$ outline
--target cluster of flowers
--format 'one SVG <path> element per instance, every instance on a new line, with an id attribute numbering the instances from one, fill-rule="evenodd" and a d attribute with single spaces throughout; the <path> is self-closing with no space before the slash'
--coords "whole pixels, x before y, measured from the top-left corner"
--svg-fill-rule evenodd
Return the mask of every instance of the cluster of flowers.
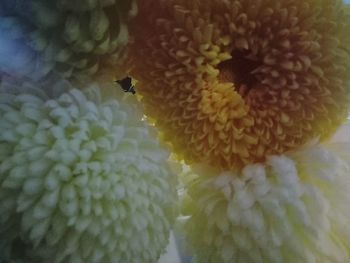
<path id="1" fill-rule="evenodd" d="M 176 216 L 176 177 L 168 162 L 169 152 L 158 143 L 156 130 L 144 120 L 142 109 L 134 96 L 125 94 L 110 81 L 108 86 L 101 78 L 107 79 L 123 63 L 128 36 L 127 21 L 136 14 L 136 1 L 58 1 L 1 1 L 0 6 L 0 228 L 0 263 L 57 262 L 93 263 L 104 262 L 153 263 L 163 254 L 169 239 L 170 228 Z"/>
<path id="2" fill-rule="evenodd" d="M 350 108 L 350 8 L 341 0 L 144 0 L 51 0 L 5 0 L 0 3 L 0 82 L 0 254 L 0 262 L 86 262 L 155 263 L 165 249 L 172 223 L 176 216 L 176 177 L 169 164 L 169 154 L 158 140 L 170 147 L 175 159 L 188 165 L 189 170 L 178 175 L 186 190 L 181 199 L 182 215 L 188 216 L 182 228 L 195 263 L 275 263 L 279 262 L 312 263 L 342 263 L 350 261 L 350 215 L 346 207 L 350 200 L 350 138 L 330 139 L 345 122 Z M 127 74 L 137 81 L 136 96 L 122 93 L 107 83 Z M 60 89 L 57 78 L 65 79 L 79 88 Z M 93 81 L 100 83 L 100 88 L 81 89 Z"/>
<path id="3" fill-rule="evenodd" d="M 200 263 L 217 263 L 334 262 L 341 263 L 350 261 L 350 249 L 349 215 L 345 205 L 350 201 L 349 156 L 346 152 L 347 143 L 333 147 L 323 145 L 346 120 L 350 104 L 350 15 L 348 6 L 340 0 L 312 0 L 302 1 L 268 0 L 196 1 L 174 0 L 151 0 L 139 2 L 139 12 L 132 27 L 133 41 L 129 48 L 130 73 L 139 80 L 138 87 L 146 112 L 153 120 L 162 133 L 162 139 L 170 144 L 174 152 L 191 167 L 192 171 L 182 177 L 186 188 L 182 213 L 190 217 L 184 226 L 184 234 L 195 256 L 194 261 Z"/>

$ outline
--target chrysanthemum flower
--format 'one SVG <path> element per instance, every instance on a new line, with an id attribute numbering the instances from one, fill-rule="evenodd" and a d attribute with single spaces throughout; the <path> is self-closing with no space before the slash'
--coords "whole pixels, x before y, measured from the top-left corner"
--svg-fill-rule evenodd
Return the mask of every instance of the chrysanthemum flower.
<path id="1" fill-rule="evenodd" d="M 176 180 L 167 163 L 168 153 L 160 147 L 156 139 L 155 132 L 142 121 L 142 113 L 136 110 L 137 103 L 130 103 L 123 100 L 100 100 L 97 90 L 91 90 L 85 94 L 73 88 L 56 99 L 45 99 L 40 96 L 25 93 L 14 95 L 2 92 L 0 98 L 0 245 L 0 250 L 6 248 L 7 253 L 0 254 L 0 258 L 6 256 L 20 256 L 14 252 L 18 245 L 23 245 L 28 253 L 20 252 L 25 262 L 85 262 L 101 262 L 155 263 L 167 245 L 170 225 L 175 215 L 173 206 L 176 200 L 175 184 Z"/>
<path id="2" fill-rule="evenodd" d="M 147 112 L 156 122 L 163 132 L 165 139 L 172 143 L 176 152 L 185 156 L 186 162 L 205 161 L 224 169 L 241 167 L 246 164 L 263 160 L 267 155 L 278 154 L 294 149 L 318 137 L 322 140 L 330 135 L 344 120 L 348 110 L 350 101 L 350 17 L 346 14 L 344 3 L 340 0 L 311 0 L 301 1 L 271 0 L 197 1 L 175 0 L 140 1 L 139 14 L 132 29 L 134 41 L 130 49 L 131 74 L 139 80 L 138 91 L 142 96 Z"/>
<path id="3" fill-rule="evenodd" d="M 258 164 L 248 165 L 238 174 L 234 172 L 223 172 L 218 174 L 205 167 L 200 170 L 195 170 L 198 176 L 188 184 L 188 196 L 185 200 L 184 206 L 186 214 L 192 216 L 185 224 L 185 234 L 197 258 L 195 262 L 206 263 L 230 263 L 234 262 L 267 263 L 287 262 L 300 263 L 339 263 L 350 262 L 350 234 L 349 223 L 350 213 L 348 207 L 350 199 L 349 193 L 350 189 L 350 162 L 342 159 L 334 152 L 318 146 L 314 146 L 288 156 L 275 156 L 269 157 L 266 165 Z M 348 151 L 350 144 L 341 146 Z"/>
<path id="4" fill-rule="evenodd" d="M 127 24 L 130 18 L 136 14 L 136 2 L 133 0 L 123 0 L 119 1 L 113 0 L 58 0 L 50 1 L 44 0 L 20 1 L 4 0 L 0 5 L 0 15 L 17 19 L 26 26 L 27 33 L 25 41 L 33 50 L 41 54 L 41 59 L 48 65 L 50 65 L 67 77 L 81 80 L 89 76 L 100 77 L 106 75 L 112 78 L 111 74 L 111 70 L 116 68 L 121 62 L 125 54 L 124 50 L 128 40 L 128 29 Z"/>

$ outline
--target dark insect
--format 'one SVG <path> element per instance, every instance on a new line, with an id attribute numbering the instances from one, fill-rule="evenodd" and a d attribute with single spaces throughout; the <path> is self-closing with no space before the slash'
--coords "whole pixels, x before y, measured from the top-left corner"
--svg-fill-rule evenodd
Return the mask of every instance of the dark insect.
<path id="1" fill-rule="evenodd" d="M 134 94 L 136 93 L 130 77 L 126 77 L 126 78 L 120 80 L 114 81 L 120 85 L 124 92 L 132 92 L 130 93 Z"/>

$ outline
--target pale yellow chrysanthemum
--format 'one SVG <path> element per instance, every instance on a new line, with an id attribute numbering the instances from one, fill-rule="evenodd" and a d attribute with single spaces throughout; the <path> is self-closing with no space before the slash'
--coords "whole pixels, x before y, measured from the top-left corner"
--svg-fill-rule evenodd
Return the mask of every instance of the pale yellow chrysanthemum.
<path id="1" fill-rule="evenodd" d="M 199 166 L 194 169 L 195 178 L 190 180 L 187 174 L 188 192 L 184 202 L 184 214 L 190 216 L 184 227 L 189 247 L 193 250 L 197 263 L 231 263 L 235 262 L 256 263 L 341 263 L 350 262 L 350 234 L 349 223 L 350 213 L 348 207 L 350 200 L 349 192 L 350 188 L 350 159 L 340 158 L 336 152 L 320 146 L 313 146 L 286 156 L 270 156 L 265 165 L 259 164 L 248 165 L 240 172 L 219 172 L 204 166 Z M 343 151 L 349 152 L 349 143 L 336 146 Z"/>
<path id="2" fill-rule="evenodd" d="M 246 164 L 263 160 L 267 155 L 278 154 L 294 149 L 319 136 L 322 140 L 332 134 L 345 118 L 350 102 L 350 34 L 350 18 L 345 12 L 345 6 L 341 0 L 309 0 L 303 1 L 271 0 L 194 1 L 180 0 L 153 0 L 140 2 L 139 13 L 133 28 L 133 43 L 130 48 L 131 74 L 139 80 L 138 91 L 143 97 L 147 113 L 153 119 L 164 134 L 164 138 L 172 143 L 176 153 L 183 155 L 187 162 L 204 161 L 224 169 L 242 167 Z"/>
<path id="3" fill-rule="evenodd" d="M 138 263 L 155 263 L 163 252 L 168 242 L 170 227 L 175 216 L 176 188 L 176 179 L 167 162 L 168 152 L 160 147 L 153 130 L 142 121 L 142 112 L 138 111 L 136 102 L 130 98 L 126 102 L 119 93 L 118 100 L 101 98 L 100 92 L 95 88 L 84 93 L 74 88 L 53 99 L 46 98 L 41 90 L 36 95 L 22 86 L 16 96 L 11 93 L 17 88 L 6 87 L 7 83 L 1 83 L 0 88 L 0 255 L 0 262 L 13 262 L 18 259 L 24 262 L 105 263 L 119 262 Z"/>

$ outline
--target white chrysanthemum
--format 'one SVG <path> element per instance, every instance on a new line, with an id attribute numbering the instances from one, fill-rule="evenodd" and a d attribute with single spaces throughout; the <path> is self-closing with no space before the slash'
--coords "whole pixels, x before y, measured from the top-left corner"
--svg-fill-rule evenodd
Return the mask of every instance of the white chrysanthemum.
<path id="1" fill-rule="evenodd" d="M 0 101 L 0 237 L 9 243 L 13 242 L 22 245 L 41 261 L 27 258 L 23 262 L 77 262 L 91 263 L 96 262 L 155 263 L 167 244 L 170 224 L 174 216 L 173 206 L 176 198 L 175 181 L 167 163 L 168 153 L 160 148 L 152 130 L 141 121 L 142 114 L 136 111 L 133 104 L 129 105 L 124 101 L 101 101 L 98 97 L 98 93 L 91 92 L 87 95 L 74 89 L 53 100 L 44 100 L 37 96 L 28 94 L 14 95 L 1 93 Z M 95 93 L 96 99 L 89 98 Z"/>
<path id="2" fill-rule="evenodd" d="M 350 214 L 348 207 L 350 200 L 350 189 L 349 164 L 338 157 L 336 153 L 320 146 L 313 146 L 287 156 L 273 156 L 269 158 L 266 165 L 258 164 L 246 166 L 240 174 L 228 172 L 223 172 L 219 176 L 209 169 L 197 169 L 198 175 L 188 185 L 188 194 L 184 202 L 184 209 L 191 217 L 185 224 L 187 238 L 196 255 L 196 260 L 201 263 L 336 263 L 350 262 L 350 230 L 349 226 Z M 343 147 L 349 149 L 350 144 L 343 144 Z"/>

